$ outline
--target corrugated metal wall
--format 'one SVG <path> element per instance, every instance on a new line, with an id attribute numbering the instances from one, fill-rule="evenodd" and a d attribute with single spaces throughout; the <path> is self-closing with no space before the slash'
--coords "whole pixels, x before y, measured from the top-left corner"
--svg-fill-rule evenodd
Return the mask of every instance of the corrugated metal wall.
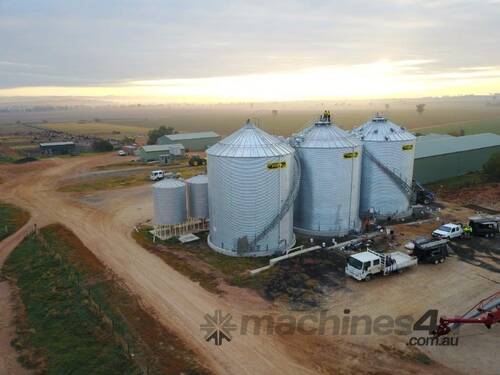
<path id="1" fill-rule="evenodd" d="M 500 146 L 492 147 L 474 150 L 434 156 L 423 158 L 415 159 L 415 169 L 414 174 L 416 180 L 422 183 L 428 183 L 463 175 L 467 173 L 480 170 L 493 153 L 500 152 Z"/>

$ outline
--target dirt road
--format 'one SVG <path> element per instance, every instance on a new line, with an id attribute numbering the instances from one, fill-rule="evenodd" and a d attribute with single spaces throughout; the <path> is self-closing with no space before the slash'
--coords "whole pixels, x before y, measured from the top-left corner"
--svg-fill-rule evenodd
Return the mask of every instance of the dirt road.
<path id="1" fill-rule="evenodd" d="M 121 209 L 130 209 L 126 199 L 119 201 L 113 210 L 107 212 L 82 203 L 75 202 L 71 196 L 56 192 L 59 178 L 73 174 L 77 171 L 81 173 L 105 162 L 111 162 L 118 157 L 107 155 L 95 157 L 56 159 L 26 166 L 14 166 L 3 171 L 4 183 L 0 185 L 2 199 L 16 204 L 30 211 L 33 222 L 41 226 L 54 222 L 61 222 L 72 230 L 82 241 L 91 250 L 122 279 L 131 290 L 141 297 L 146 306 L 150 307 L 159 319 L 187 341 L 204 362 L 217 373 L 224 374 L 307 374 L 313 372 L 304 365 L 292 360 L 280 343 L 267 336 L 245 336 L 219 347 L 205 341 L 199 325 L 204 322 L 204 314 L 213 314 L 214 310 L 230 311 L 236 317 L 244 312 L 220 298 L 211 294 L 172 269 L 159 259 L 142 248 L 132 239 L 130 234 L 131 228 L 127 220 L 116 220 L 114 216 Z M 26 172 L 15 171 L 20 168 L 25 168 Z"/>
<path id="2" fill-rule="evenodd" d="M 286 337 L 271 335 L 238 335 L 230 342 L 219 347 L 205 341 L 199 327 L 205 315 L 219 309 L 232 314 L 234 322 L 239 322 L 243 314 L 263 314 L 274 308 L 257 298 L 248 298 L 244 290 L 237 291 L 232 295 L 221 297 L 211 294 L 170 267 L 153 254 L 144 250 L 131 238 L 131 229 L 134 225 L 151 217 L 152 212 L 149 185 L 128 189 L 76 196 L 71 194 L 56 192 L 62 178 L 87 172 L 97 165 L 116 163 L 119 157 L 110 155 L 99 156 L 48 160 L 21 166 L 9 166 L 0 168 L 0 175 L 5 182 L 0 187 L 2 199 L 26 208 L 32 215 L 32 220 L 40 226 L 55 222 L 59 222 L 69 227 L 100 260 L 112 269 L 155 315 L 159 320 L 183 338 L 205 364 L 218 374 L 328 374 L 341 370 L 347 373 L 379 372 L 384 373 L 398 368 L 398 372 L 410 374 L 418 373 L 453 374 L 458 372 L 439 365 L 425 365 L 408 362 L 404 357 L 390 356 L 361 341 L 350 343 L 343 339 L 294 335 Z M 365 306 L 367 312 L 371 303 L 377 306 L 377 295 L 362 294 L 358 304 L 351 303 L 351 307 Z M 355 295 L 347 290 L 341 308 L 346 307 L 345 302 L 354 302 Z M 379 303 L 380 313 L 386 312 Z M 376 279 L 370 286 L 378 285 Z"/>

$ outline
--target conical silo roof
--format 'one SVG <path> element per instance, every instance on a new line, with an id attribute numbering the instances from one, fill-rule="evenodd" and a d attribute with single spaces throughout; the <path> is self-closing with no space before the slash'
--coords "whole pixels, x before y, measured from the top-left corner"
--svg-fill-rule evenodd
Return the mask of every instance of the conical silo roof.
<path id="1" fill-rule="evenodd" d="M 296 141 L 296 147 L 305 148 L 350 148 L 360 146 L 362 143 L 351 134 L 328 122 L 316 122 L 314 125 L 303 130 L 299 134 L 295 136 Z"/>
<path id="2" fill-rule="evenodd" d="M 164 179 L 154 184 L 153 185 L 154 188 L 159 189 L 167 189 L 180 188 L 185 186 L 185 182 L 182 180 L 175 179 L 171 179 L 167 178 L 169 179 Z"/>
<path id="3" fill-rule="evenodd" d="M 403 127 L 397 125 L 383 117 L 379 116 L 376 116 L 369 121 L 357 128 L 353 129 L 352 133 L 362 140 L 365 141 L 407 141 L 414 140 L 417 138 Z"/>
<path id="4" fill-rule="evenodd" d="M 272 157 L 290 154 L 294 152 L 293 148 L 279 138 L 269 134 L 257 127 L 251 122 L 247 120 L 246 124 L 240 129 L 217 143 L 207 150 L 207 154 L 213 156 L 236 157 Z"/>

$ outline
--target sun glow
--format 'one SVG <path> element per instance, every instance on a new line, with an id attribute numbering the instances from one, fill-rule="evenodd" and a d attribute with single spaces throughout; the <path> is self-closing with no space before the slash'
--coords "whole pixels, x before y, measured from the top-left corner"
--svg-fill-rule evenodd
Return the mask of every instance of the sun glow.
<path id="1" fill-rule="evenodd" d="M 498 91 L 500 87 L 500 67 L 491 66 L 441 71 L 428 71 L 427 66 L 433 62 L 429 60 L 410 60 L 398 61 L 383 60 L 372 63 L 348 66 L 324 66 L 285 72 L 221 77 L 130 81 L 113 86 L 71 87 L 26 87 L 0 90 L 0 96 L 39 96 L 43 95 L 88 96 L 124 96 L 161 98 L 173 102 L 210 102 L 316 100 L 368 98 L 436 96 L 443 95 L 483 94 Z"/>

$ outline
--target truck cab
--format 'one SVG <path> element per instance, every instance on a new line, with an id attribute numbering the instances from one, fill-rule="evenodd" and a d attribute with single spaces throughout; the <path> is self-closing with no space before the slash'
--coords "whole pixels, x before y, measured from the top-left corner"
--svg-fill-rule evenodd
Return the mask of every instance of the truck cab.
<path id="1" fill-rule="evenodd" d="M 422 238 L 414 241 L 413 255 L 416 256 L 419 262 L 438 264 L 439 263 L 443 263 L 448 255 L 448 239 L 436 239 Z"/>
<path id="2" fill-rule="evenodd" d="M 369 280 L 372 275 L 380 273 L 382 270 L 381 261 L 380 257 L 368 251 L 352 255 L 348 259 L 345 271 L 346 274 L 358 280 Z"/>
<path id="3" fill-rule="evenodd" d="M 492 238 L 496 236 L 499 232 L 499 223 L 494 219 L 479 217 L 473 217 L 469 219 L 469 225 L 472 230 L 472 234 L 475 236 L 483 236 L 487 238 L 491 237 Z"/>
<path id="4" fill-rule="evenodd" d="M 450 239 L 460 238 L 464 236 L 463 228 L 461 224 L 448 223 L 448 224 L 441 225 L 440 227 L 432 232 L 432 236 L 435 238 L 444 239 L 452 240 Z"/>

